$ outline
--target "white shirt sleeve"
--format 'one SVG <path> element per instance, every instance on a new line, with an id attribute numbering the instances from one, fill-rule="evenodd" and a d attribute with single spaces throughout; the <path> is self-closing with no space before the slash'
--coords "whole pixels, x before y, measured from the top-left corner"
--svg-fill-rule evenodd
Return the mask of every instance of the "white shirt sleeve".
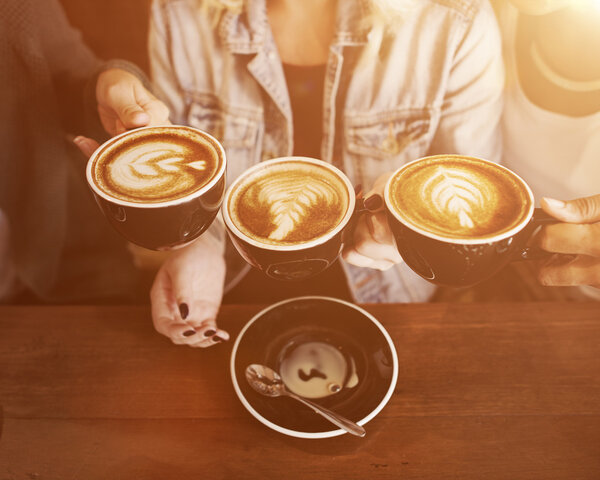
<path id="1" fill-rule="evenodd" d="M 501 37 L 494 13 L 488 2 L 480 2 L 480 9 L 476 12 L 456 50 L 443 103 L 440 122 L 431 146 L 430 154 L 454 153 L 479 157 L 500 163 L 502 152 L 502 142 L 500 124 L 503 104 L 504 68 L 501 50 Z"/>

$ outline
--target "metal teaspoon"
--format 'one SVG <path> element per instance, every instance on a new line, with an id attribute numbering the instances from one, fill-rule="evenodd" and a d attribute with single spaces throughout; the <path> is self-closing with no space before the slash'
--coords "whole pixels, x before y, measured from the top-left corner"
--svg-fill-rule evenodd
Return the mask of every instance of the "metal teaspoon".
<path id="1" fill-rule="evenodd" d="M 246 368 L 245 375 L 248 382 L 257 392 L 269 397 L 288 396 L 297 400 L 309 407 L 317 413 L 344 430 L 356 436 L 363 437 L 366 433 L 364 428 L 336 413 L 297 395 L 287 389 L 281 378 L 277 372 L 270 368 L 259 364 L 251 364 Z"/>

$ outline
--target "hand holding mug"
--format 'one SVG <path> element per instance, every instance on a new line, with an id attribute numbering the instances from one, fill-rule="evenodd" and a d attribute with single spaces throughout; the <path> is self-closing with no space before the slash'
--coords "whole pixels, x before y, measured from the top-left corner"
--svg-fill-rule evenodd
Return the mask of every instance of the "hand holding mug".
<path id="1" fill-rule="evenodd" d="M 211 135 L 191 127 L 170 125 L 164 126 L 144 127 L 125 132 L 108 140 L 92 154 L 88 162 L 86 172 L 88 183 L 100 208 L 113 228 L 132 243 L 151 250 L 167 250 L 183 246 L 193 241 L 211 225 L 220 207 L 225 188 L 226 158 L 222 145 Z"/>
<path id="2" fill-rule="evenodd" d="M 216 318 L 222 298 L 225 273 L 225 263 L 222 250 L 207 238 L 203 237 L 184 248 L 174 251 L 161 267 L 155 278 L 151 291 L 152 318 L 155 329 L 176 344 L 194 347 L 207 347 L 229 339 L 228 333 L 216 327 Z"/>
<path id="3" fill-rule="evenodd" d="M 394 243 L 393 236 L 386 217 L 383 195 L 385 185 L 392 173 L 386 173 L 376 180 L 371 191 L 365 195 L 364 205 L 365 211 L 358 220 L 350 242 L 344 248 L 342 256 L 347 262 L 356 266 L 376 269 L 384 271 L 390 268 L 394 265 L 403 262 Z"/>
<path id="4" fill-rule="evenodd" d="M 540 209 L 535 209 L 533 195 L 528 185 L 518 176 L 506 168 L 487 160 L 457 155 L 438 155 L 415 160 L 396 170 L 386 182 L 383 194 L 388 224 L 398 251 L 403 261 L 414 271 L 424 278 L 436 284 L 459 287 L 473 285 L 487 279 L 511 261 L 533 257 L 537 252 L 525 246 L 538 226 L 557 221 Z M 386 239 L 383 228 L 374 240 Z"/>
<path id="5" fill-rule="evenodd" d="M 538 274 L 539 281 L 544 285 L 555 286 L 588 285 L 600 288 L 600 194 L 570 201 L 562 201 L 543 197 L 541 204 L 542 208 L 561 223 L 545 226 L 539 234 L 539 245 L 546 251 L 565 255 L 557 255 L 540 267 Z"/>
<path id="6" fill-rule="evenodd" d="M 98 77 L 96 87 L 96 97 L 100 119 L 105 130 L 112 136 L 120 134 L 129 129 L 146 126 L 163 125 L 169 125 L 169 111 L 167 107 L 143 86 L 142 82 L 134 75 L 124 70 L 117 68 L 112 68 L 101 73 Z M 99 147 L 98 141 L 78 135 L 74 140 L 79 149 L 88 157 Z"/>

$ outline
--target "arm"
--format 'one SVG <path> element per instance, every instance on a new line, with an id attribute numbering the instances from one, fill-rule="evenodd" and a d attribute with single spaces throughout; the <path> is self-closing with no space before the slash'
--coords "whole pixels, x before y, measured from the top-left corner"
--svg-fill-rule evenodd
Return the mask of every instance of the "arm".
<path id="1" fill-rule="evenodd" d="M 225 227 L 219 215 L 209 229 L 195 242 L 181 251 L 175 251 L 172 256 L 161 268 L 157 274 L 151 294 L 153 322 L 157 331 L 170 338 L 174 343 L 200 347 L 205 347 L 228 339 L 229 335 L 224 331 L 217 328 L 215 319 L 222 299 L 225 274 Z M 185 103 L 183 91 L 175 74 L 175 66 L 171 60 L 169 30 L 160 1 L 154 1 L 152 5 L 149 33 L 149 58 L 154 90 L 159 98 L 166 103 L 171 113 L 171 119 L 176 123 L 185 124 Z M 187 305 L 182 311 L 181 304 Z"/>
<path id="2" fill-rule="evenodd" d="M 37 30 L 44 60 L 47 64 L 57 96 L 57 105 L 60 110 L 62 121 L 66 128 L 72 131 L 82 125 L 84 108 L 83 106 L 84 90 L 87 82 L 99 67 L 101 62 L 84 42 L 80 32 L 71 26 L 61 5 L 58 0 L 46 0 L 39 2 L 26 2 L 25 7 L 30 7 L 33 18 L 33 24 Z"/>
<path id="3" fill-rule="evenodd" d="M 156 330 L 171 339 L 172 343 L 199 347 L 206 347 L 229 339 L 228 333 L 216 327 L 216 318 L 222 298 L 225 275 L 224 246 L 224 229 L 219 216 L 209 229 L 197 240 L 187 247 L 174 251 L 169 258 L 161 267 L 156 276 L 151 292 L 152 318 Z"/>

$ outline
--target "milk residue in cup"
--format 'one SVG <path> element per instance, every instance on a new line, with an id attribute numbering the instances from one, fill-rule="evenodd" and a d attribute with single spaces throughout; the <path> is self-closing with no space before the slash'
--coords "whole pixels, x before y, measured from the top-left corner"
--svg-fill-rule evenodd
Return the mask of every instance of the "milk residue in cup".
<path id="1" fill-rule="evenodd" d="M 294 393 L 306 398 L 323 398 L 339 392 L 344 388 L 351 388 L 357 385 L 359 381 L 353 359 L 348 361 L 339 349 L 327 343 L 312 341 L 300 345 L 290 350 L 289 354 L 284 358 L 280 366 L 280 375 L 287 388 Z"/>

